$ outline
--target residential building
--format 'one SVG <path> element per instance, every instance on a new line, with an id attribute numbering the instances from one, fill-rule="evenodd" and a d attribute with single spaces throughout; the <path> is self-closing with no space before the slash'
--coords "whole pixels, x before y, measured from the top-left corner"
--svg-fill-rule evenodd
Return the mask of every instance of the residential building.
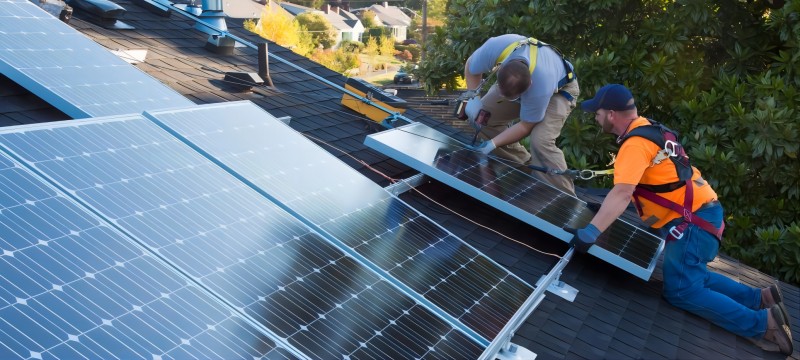
<path id="1" fill-rule="evenodd" d="M 362 41 L 362 36 L 365 29 L 363 25 L 356 15 L 338 6 L 334 5 L 325 4 L 322 9 L 314 9 L 299 5 L 281 1 L 280 6 L 294 16 L 307 12 L 321 14 L 332 26 L 336 32 L 336 40 L 334 48 L 343 41 Z"/>
<path id="2" fill-rule="evenodd" d="M 369 10 L 375 13 L 376 22 L 391 30 L 391 34 L 394 38 L 396 42 L 401 42 L 407 39 L 408 35 L 408 28 L 411 24 L 411 18 L 400 8 L 395 6 L 391 6 L 385 1 L 380 4 L 374 4 L 369 7 L 353 10 L 354 13 L 359 14 L 365 10 Z"/>

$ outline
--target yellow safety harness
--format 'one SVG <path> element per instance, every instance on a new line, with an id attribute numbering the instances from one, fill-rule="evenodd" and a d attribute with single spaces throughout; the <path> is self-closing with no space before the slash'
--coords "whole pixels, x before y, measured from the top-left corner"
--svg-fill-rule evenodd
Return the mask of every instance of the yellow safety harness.
<path id="1" fill-rule="evenodd" d="M 538 49 L 545 46 L 550 47 L 561 59 L 565 69 L 566 76 L 559 81 L 558 88 L 561 89 L 566 84 L 575 79 L 575 74 L 560 51 L 552 45 L 543 42 L 531 37 L 513 43 L 506 47 L 501 53 L 496 61 L 496 65 L 499 65 L 507 59 L 513 51 L 523 46 L 529 45 L 530 56 L 529 65 L 529 69 L 532 75 L 537 64 Z M 571 96 L 566 97 L 571 100 Z"/>

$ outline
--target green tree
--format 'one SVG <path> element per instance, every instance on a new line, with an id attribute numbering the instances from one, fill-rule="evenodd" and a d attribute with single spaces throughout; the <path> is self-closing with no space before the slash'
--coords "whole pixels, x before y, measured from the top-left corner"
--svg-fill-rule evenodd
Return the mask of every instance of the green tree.
<path id="1" fill-rule="evenodd" d="M 357 69 L 360 65 L 360 61 L 356 54 L 347 52 L 342 49 L 332 50 L 325 50 L 317 49 L 311 54 L 310 59 L 330 69 L 338 72 L 344 74 L 354 69 Z"/>
<path id="2" fill-rule="evenodd" d="M 509 33 L 529 35 L 557 46 L 575 66 L 582 90 L 581 98 L 589 98 L 605 83 L 624 83 L 635 93 L 640 114 L 656 119 L 679 131 L 693 161 L 715 188 L 726 210 L 727 227 L 723 251 L 786 281 L 800 282 L 800 171 L 797 136 L 800 129 L 800 24 L 800 2 L 787 2 L 782 8 L 772 9 L 770 1 L 708 0 L 685 1 L 649 0 L 577 0 L 566 2 L 552 0 L 512 1 L 482 0 L 451 0 L 447 13 L 447 27 L 436 29 L 429 39 L 425 61 L 418 70 L 428 91 L 455 86 L 468 56 L 489 37 Z M 604 167 L 615 147 L 608 135 L 599 135 L 591 114 L 574 111 L 565 125 L 560 142 L 572 167 Z"/>
<path id="3" fill-rule="evenodd" d="M 304 27 L 311 37 L 312 43 L 315 47 L 320 46 L 326 49 L 330 48 L 336 44 L 336 33 L 333 27 L 327 19 L 322 14 L 306 12 L 296 16 L 295 19 L 300 25 Z"/>
<path id="4" fill-rule="evenodd" d="M 416 17 L 412 19 L 410 24 L 408 28 L 407 29 L 407 39 L 414 39 L 416 40 L 421 39 L 421 15 L 420 17 Z"/>
<path id="5" fill-rule="evenodd" d="M 376 20 L 377 17 L 376 13 L 371 10 L 366 10 L 361 13 L 360 18 L 362 24 L 366 29 L 375 28 L 382 25 Z"/>
<path id="6" fill-rule="evenodd" d="M 295 4 L 314 9 L 320 9 L 326 2 L 326 0 L 292 0 L 291 3 Z"/>

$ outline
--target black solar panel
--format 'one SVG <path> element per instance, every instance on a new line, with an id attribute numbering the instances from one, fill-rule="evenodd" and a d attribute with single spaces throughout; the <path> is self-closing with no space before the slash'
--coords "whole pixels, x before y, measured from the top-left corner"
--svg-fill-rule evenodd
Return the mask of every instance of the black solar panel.
<path id="1" fill-rule="evenodd" d="M 0 0 L 0 72 L 26 88 L 60 110 L 74 118 L 80 118 L 138 112 L 148 109 L 194 105 L 188 99 L 128 63 L 74 29 L 27 0 Z"/>
<path id="2" fill-rule="evenodd" d="M 0 359 L 89 358 L 186 358 L 190 357 L 291 359 L 296 358 L 246 321 L 146 251 L 48 185 L 0 154 L 0 324 Z"/>
<path id="3" fill-rule="evenodd" d="M 147 114 L 207 153 L 212 158 L 228 167 L 278 202 L 374 265 L 389 278 L 394 278 L 485 338 L 491 340 L 516 312 L 532 291 L 531 287 L 386 191 L 256 106 L 248 103 L 229 103 L 222 105 L 205 106 L 175 111 L 154 112 Z"/>
<path id="4" fill-rule="evenodd" d="M 0 141 L 16 155 L 92 208 L 111 223 L 118 226 L 229 305 L 310 358 L 376 357 L 381 358 L 476 358 L 484 347 L 399 290 L 390 282 L 347 255 L 299 221 L 151 122 L 137 115 L 92 121 L 72 121 L 67 125 L 32 128 L 0 134 Z"/>
<path id="5" fill-rule="evenodd" d="M 579 228 L 587 225 L 594 215 L 586 206 L 585 202 L 564 193 L 499 160 L 465 148 L 462 144 L 422 124 L 416 123 L 368 136 L 365 144 L 416 169 L 549 233 L 567 242 L 572 236 L 561 227 Z M 663 248 L 663 240 L 624 221 L 618 219 L 599 238 L 596 246 L 592 247 L 591 253 L 643 279 L 649 279 L 655 267 L 658 256 Z"/>

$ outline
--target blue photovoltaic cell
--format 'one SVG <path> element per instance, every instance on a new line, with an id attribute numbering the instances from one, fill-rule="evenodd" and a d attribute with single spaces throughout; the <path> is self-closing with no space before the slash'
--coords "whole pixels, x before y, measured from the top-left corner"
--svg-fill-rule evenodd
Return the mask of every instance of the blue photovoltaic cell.
<path id="1" fill-rule="evenodd" d="M 150 109 L 194 105 L 188 99 L 118 57 L 74 29 L 27 0 L 0 0 L 0 72 L 26 88 L 60 110 L 74 118 L 135 113 Z"/>
<path id="2" fill-rule="evenodd" d="M 486 339 L 492 340 L 531 293 L 532 288 L 377 185 L 250 102 L 241 102 L 146 113 L 195 145 L 317 227 L 343 243 L 393 277 L 478 333 Z"/>
<path id="3" fill-rule="evenodd" d="M 373 358 L 476 358 L 484 348 L 366 267 L 358 263 L 252 189 L 153 123 L 138 116 L 127 118 L 75 121 L 52 128 L 26 128 L 22 131 L 0 134 L 0 142 L 30 165 L 73 194 L 211 291 L 312 359 Z"/>
<path id="4" fill-rule="evenodd" d="M 464 192 L 515 217 L 568 242 L 572 235 L 561 229 L 564 227 L 581 228 L 590 222 L 594 214 L 583 201 L 562 192 L 501 161 L 465 148 L 461 143 L 423 124 L 416 123 L 368 136 L 365 144 L 415 169 Z M 643 279 L 649 279 L 656 266 L 658 257 L 664 245 L 663 240 L 622 220 L 617 220 L 604 232 L 589 252 L 594 255 Z"/>
<path id="5" fill-rule="evenodd" d="M 144 250 L 58 192 L 0 154 L 0 315 L 0 359 L 85 358 L 144 358 L 148 359 L 201 357 L 290 359 L 294 357 L 229 309 Z"/>

